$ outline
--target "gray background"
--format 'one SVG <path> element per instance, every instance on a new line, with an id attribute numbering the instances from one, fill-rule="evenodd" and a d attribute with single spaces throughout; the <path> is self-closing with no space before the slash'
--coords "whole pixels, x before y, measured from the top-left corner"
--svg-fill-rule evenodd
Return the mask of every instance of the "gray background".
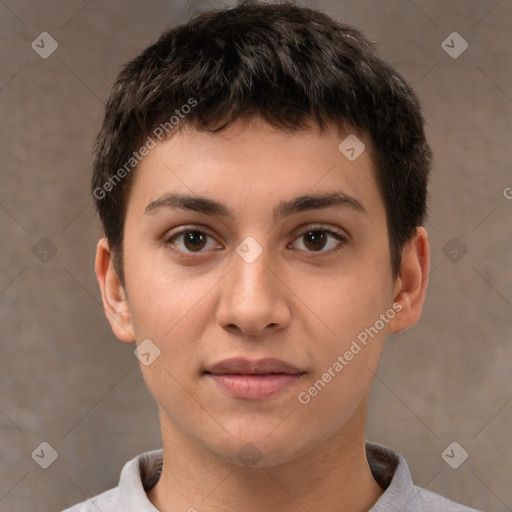
<path id="1" fill-rule="evenodd" d="M 116 341 L 104 316 L 93 271 L 95 244 L 100 232 L 89 195 L 90 152 L 106 95 L 122 64 L 151 43 L 165 27 L 185 21 L 194 12 L 233 4 L 226 2 L 60 0 L 52 2 L 4 0 L 0 2 L 0 97 L 2 142 L 0 150 L 0 320 L 0 511 L 57 511 L 116 485 L 123 464 L 139 453 L 160 447 L 156 408 L 143 383 L 132 346 Z M 379 43 L 380 52 L 411 82 L 423 103 L 429 138 L 435 154 L 428 228 L 431 244 L 432 274 L 423 317 L 417 326 L 390 339 L 373 388 L 367 438 L 391 446 L 407 458 L 416 484 L 485 511 L 512 511 L 511 462 L 512 384 L 511 380 L 512 244 L 512 201 L 504 196 L 511 184 L 510 153 L 512 100 L 511 1 L 442 0 L 328 1 L 309 2 L 342 21 L 351 22 Z M 457 470 L 449 467 L 440 454 L 456 440 L 470 456 Z M 45 440 L 58 452 L 58 459 L 47 469 L 42 469 L 30 455 Z M 456 30 L 470 45 L 457 59 L 448 55 L 440 44 Z M 30 45 L 44 31 L 58 41 L 58 49 L 45 60 Z"/>

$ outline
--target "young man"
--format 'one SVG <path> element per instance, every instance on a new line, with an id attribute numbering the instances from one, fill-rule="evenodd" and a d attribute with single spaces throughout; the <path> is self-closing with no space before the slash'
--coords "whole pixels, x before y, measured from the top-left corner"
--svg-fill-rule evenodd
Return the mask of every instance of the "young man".
<path id="1" fill-rule="evenodd" d="M 312 9 L 283 5 L 248 5 L 202 14 L 169 31 L 124 68 L 111 92 L 95 150 L 93 193 L 106 236 L 98 242 L 96 271 L 107 316 L 118 339 L 135 343 L 145 381 L 159 408 L 163 449 L 143 454 L 124 465 L 118 487 L 67 510 L 112 512 L 315 511 L 465 511 L 472 510 L 413 485 L 405 460 L 393 450 L 364 440 L 370 389 L 387 335 L 413 326 L 421 316 L 429 270 L 429 251 L 424 222 L 431 151 L 425 139 L 420 105 L 413 91 L 359 32 Z"/>

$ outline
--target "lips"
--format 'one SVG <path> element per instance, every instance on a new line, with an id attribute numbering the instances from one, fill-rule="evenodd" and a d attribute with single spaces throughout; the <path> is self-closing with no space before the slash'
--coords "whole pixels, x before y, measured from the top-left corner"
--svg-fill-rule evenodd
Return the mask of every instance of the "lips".
<path id="1" fill-rule="evenodd" d="M 244 375 L 271 374 L 280 373 L 293 375 L 303 373 L 303 371 L 290 364 L 278 359 L 272 358 L 266 358 L 252 361 L 240 358 L 232 358 L 217 363 L 207 369 L 205 373 L 218 374 L 240 374 Z"/>
<path id="2" fill-rule="evenodd" d="M 306 372 L 290 364 L 278 359 L 268 358 L 250 361 L 246 359 L 236 358 L 222 361 L 211 366 L 204 372 L 206 377 L 213 381 L 223 393 L 240 400 L 264 400 L 279 394 L 293 386 Z"/>

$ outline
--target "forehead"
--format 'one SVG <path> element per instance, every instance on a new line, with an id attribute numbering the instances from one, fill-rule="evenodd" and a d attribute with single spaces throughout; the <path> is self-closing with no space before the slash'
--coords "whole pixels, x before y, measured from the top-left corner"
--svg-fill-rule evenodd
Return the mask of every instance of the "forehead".
<path id="1" fill-rule="evenodd" d="M 230 212 L 251 210 L 254 214 L 261 209 L 269 210 L 272 202 L 272 210 L 268 213 L 274 216 L 279 203 L 292 197 L 335 191 L 343 193 L 376 214 L 382 213 L 384 207 L 375 182 L 371 143 L 363 133 L 347 130 L 343 131 L 331 125 L 322 133 L 315 124 L 308 129 L 290 132 L 275 128 L 259 117 L 239 119 L 222 132 L 215 133 L 187 128 L 177 132 L 167 141 L 158 143 L 143 159 L 134 177 L 127 211 L 136 210 L 140 216 L 150 203 L 157 201 L 162 194 L 173 192 L 216 199 L 224 204 L 231 205 Z"/>

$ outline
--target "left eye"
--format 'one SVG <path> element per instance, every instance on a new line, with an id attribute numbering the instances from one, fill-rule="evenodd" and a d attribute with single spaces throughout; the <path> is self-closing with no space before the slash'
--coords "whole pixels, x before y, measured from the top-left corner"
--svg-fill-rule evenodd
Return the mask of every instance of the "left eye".
<path id="1" fill-rule="evenodd" d="M 332 250 L 336 250 L 342 243 L 346 241 L 344 237 L 334 231 L 327 229 L 313 228 L 315 229 L 309 229 L 300 234 L 296 240 L 302 241 L 302 246 L 305 247 L 307 252 L 329 252 Z M 329 244 L 329 238 L 331 239 Z"/>

